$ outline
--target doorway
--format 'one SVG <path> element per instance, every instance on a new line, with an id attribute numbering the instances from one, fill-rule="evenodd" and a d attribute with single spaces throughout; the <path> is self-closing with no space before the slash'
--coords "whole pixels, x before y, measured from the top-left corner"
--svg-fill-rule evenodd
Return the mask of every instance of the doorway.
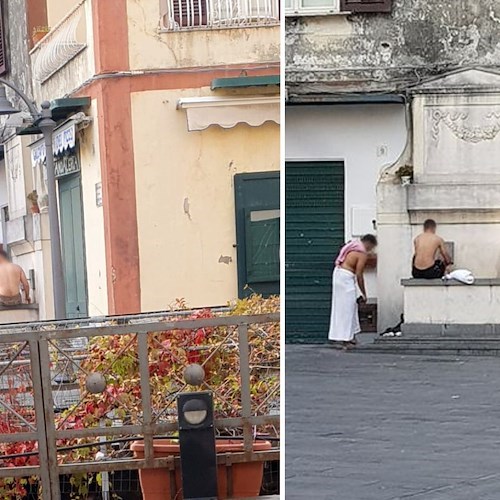
<path id="1" fill-rule="evenodd" d="M 79 318 L 88 316 L 88 306 L 84 234 L 84 228 L 81 187 L 81 178 L 78 174 L 64 177 L 58 180 L 61 229 L 61 239 L 63 258 L 63 265 L 65 280 L 66 302 L 66 312 L 68 318 Z"/>

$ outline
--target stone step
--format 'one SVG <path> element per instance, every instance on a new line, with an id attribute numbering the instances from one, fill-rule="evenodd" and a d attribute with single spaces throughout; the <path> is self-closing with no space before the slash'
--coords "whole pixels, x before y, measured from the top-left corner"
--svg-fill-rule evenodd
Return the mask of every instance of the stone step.
<path id="1" fill-rule="evenodd" d="M 456 346 L 472 346 L 482 348 L 491 347 L 496 348 L 496 347 L 500 348 L 500 338 L 490 338 L 486 337 L 482 338 L 468 337 L 430 337 L 426 338 L 420 337 L 380 337 L 374 340 L 374 344 L 387 345 L 436 345 L 447 346 L 451 345 Z"/>
<path id="2" fill-rule="evenodd" d="M 407 355 L 445 355 L 458 356 L 462 355 L 485 356 L 500 356 L 500 339 L 490 338 L 484 338 L 480 339 L 472 338 L 425 338 L 379 337 L 373 343 L 367 344 L 363 344 L 349 352 L 358 352 L 385 353 Z"/>
<path id="3" fill-rule="evenodd" d="M 429 346 L 425 347 L 407 346 L 399 346 L 389 345 L 383 346 L 375 344 L 363 346 L 347 351 L 353 353 L 366 353 L 389 354 L 403 355 L 438 356 L 500 356 L 500 348 L 496 349 L 477 349 L 455 348 L 449 348 L 433 347 Z"/>

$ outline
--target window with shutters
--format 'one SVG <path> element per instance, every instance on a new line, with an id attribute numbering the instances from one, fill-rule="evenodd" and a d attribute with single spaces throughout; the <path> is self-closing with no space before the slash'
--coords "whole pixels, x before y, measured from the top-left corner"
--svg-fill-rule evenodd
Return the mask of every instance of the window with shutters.
<path id="1" fill-rule="evenodd" d="M 236 234 L 236 243 L 239 297 L 244 297 L 253 291 L 265 295 L 275 294 L 279 293 L 280 272 L 280 211 L 279 172 L 262 172 L 264 173 L 239 174 L 235 176 Z"/>
<path id="2" fill-rule="evenodd" d="M 308 15 L 320 15 L 356 13 L 390 13 L 392 8 L 392 0 L 285 0 L 285 12 L 287 16 Z"/>
<path id="3" fill-rule="evenodd" d="M 173 31 L 199 29 L 222 28 L 274 25 L 279 24 L 279 0 L 161 0 L 161 18 L 164 31 Z"/>
<path id="4" fill-rule="evenodd" d="M 4 25 L 5 21 L 4 19 L 2 1 L 0 0 L 0 76 L 5 74 L 7 71 L 7 57 L 6 50 L 7 52 L 5 41 L 5 36 Z"/>

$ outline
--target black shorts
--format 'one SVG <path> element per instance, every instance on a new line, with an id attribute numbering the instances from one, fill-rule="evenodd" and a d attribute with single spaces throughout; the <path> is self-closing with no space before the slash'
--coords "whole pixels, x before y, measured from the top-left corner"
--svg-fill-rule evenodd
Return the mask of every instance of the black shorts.
<path id="1" fill-rule="evenodd" d="M 445 266 L 444 262 L 440 260 L 436 260 L 433 266 L 427 269 L 423 270 L 416 268 L 413 264 L 412 274 L 413 278 L 418 279 L 439 279 L 443 277 L 445 273 Z"/>

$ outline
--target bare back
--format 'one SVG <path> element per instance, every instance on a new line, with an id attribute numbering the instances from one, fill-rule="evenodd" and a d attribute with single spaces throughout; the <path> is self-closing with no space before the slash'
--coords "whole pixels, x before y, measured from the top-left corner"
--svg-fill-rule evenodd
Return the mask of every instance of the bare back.
<path id="1" fill-rule="evenodd" d="M 12 297 L 18 295 L 20 291 L 22 280 L 23 273 L 22 269 L 17 265 L 9 262 L 0 264 L 0 295 L 7 297 Z"/>
<path id="2" fill-rule="evenodd" d="M 433 266 L 437 257 L 439 251 L 443 250 L 444 244 L 444 240 L 435 234 L 427 232 L 425 232 L 415 238 L 414 245 L 415 250 L 414 261 L 414 265 L 417 269 L 424 270 Z"/>
<path id="3" fill-rule="evenodd" d="M 361 259 L 365 260 L 365 254 L 364 254 L 360 252 L 355 252 L 353 251 L 348 254 L 343 262 L 340 267 L 347 270 L 353 272 L 351 273 L 356 273 L 360 259 Z"/>

